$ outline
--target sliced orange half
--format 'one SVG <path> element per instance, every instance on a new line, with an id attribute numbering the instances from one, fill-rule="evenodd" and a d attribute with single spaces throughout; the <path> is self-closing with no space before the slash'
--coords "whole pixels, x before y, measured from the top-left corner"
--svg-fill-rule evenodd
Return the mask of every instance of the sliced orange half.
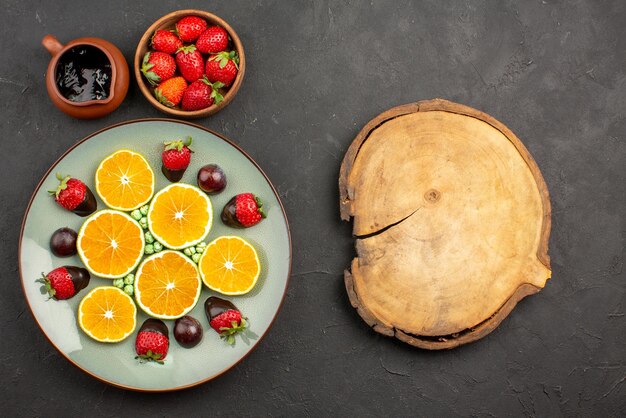
<path id="1" fill-rule="evenodd" d="M 118 278 L 123 277 L 135 269 L 144 253 L 144 232 L 138 223 L 125 213 L 113 210 L 101 210 L 94 214 L 85 221 L 79 231 L 77 239 L 77 252 L 88 270 L 94 275 L 105 278 Z"/>
<path id="2" fill-rule="evenodd" d="M 199 299 L 202 285 L 197 268 L 191 259 L 176 251 L 166 250 L 146 258 L 140 265 L 135 276 L 135 298 L 138 304 L 148 315 L 163 319 L 173 319 L 181 317 L 193 309 Z"/>
<path id="3" fill-rule="evenodd" d="M 211 202 L 208 196 L 196 187 L 185 184 L 172 184 L 159 191 L 153 198 L 147 215 L 148 225 L 151 234 L 166 247 L 172 249 L 182 249 L 197 244 L 207 236 L 211 228 L 213 213 Z"/>
<path id="4" fill-rule="evenodd" d="M 222 236 L 211 242 L 203 252 L 198 264 L 201 277 L 206 286 L 213 290 L 226 295 L 239 295 L 247 293 L 255 286 L 262 268 L 255 248 L 243 238 L 235 236 Z"/>
<path id="5" fill-rule="evenodd" d="M 78 312 L 78 323 L 82 330 L 89 336 L 95 340 L 100 342 L 113 343 L 121 341 L 128 337 L 135 330 L 137 309 L 131 297 L 118 288 L 111 286 L 101 286 L 93 289 L 83 298 L 79 305 Z"/>
<path id="6" fill-rule="evenodd" d="M 148 203 L 154 194 L 155 184 L 155 176 L 149 164 L 142 155 L 126 149 L 122 149 L 111 154 L 102 161 L 96 171 L 95 178 L 96 191 L 104 203 L 111 208 L 123 211 L 130 211 L 138 208 Z"/>

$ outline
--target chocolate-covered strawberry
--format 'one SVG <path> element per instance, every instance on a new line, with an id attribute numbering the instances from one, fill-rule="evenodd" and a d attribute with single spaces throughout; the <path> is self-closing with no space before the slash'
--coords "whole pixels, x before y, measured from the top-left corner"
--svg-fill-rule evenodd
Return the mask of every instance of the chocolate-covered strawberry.
<path id="1" fill-rule="evenodd" d="M 256 338 L 256 336 L 247 329 L 248 325 L 247 318 L 244 318 L 238 308 L 232 302 L 215 296 L 210 296 L 205 302 L 205 312 L 210 325 L 227 343 L 231 345 L 235 344 L 235 335 L 240 334 L 246 343 L 249 338 Z"/>
<path id="2" fill-rule="evenodd" d="M 142 363 L 152 361 L 163 364 L 168 352 L 169 346 L 169 333 L 166 325 L 160 319 L 148 318 L 142 325 L 137 335 L 135 343 L 136 356 Z"/>
<path id="3" fill-rule="evenodd" d="M 266 215 L 263 209 L 263 204 L 260 198 L 251 193 L 243 193 L 235 196 L 224 206 L 221 216 L 222 221 L 227 225 L 239 228 L 247 228 L 258 224 Z"/>
<path id="4" fill-rule="evenodd" d="M 69 176 L 63 176 L 58 172 L 56 176 L 60 183 L 56 190 L 48 191 L 60 206 L 82 217 L 92 214 L 97 208 L 97 202 L 91 190 L 80 180 Z"/>
<path id="5" fill-rule="evenodd" d="M 88 285 L 90 280 L 90 273 L 85 269 L 80 267 L 70 266 L 63 266 L 55 269 L 46 274 L 42 273 L 42 277 L 36 281 L 43 284 L 42 292 L 47 293 L 51 299 L 62 300 L 71 298 Z"/>
<path id="6" fill-rule="evenodd" d="M 165 147 L 162 153 L 162 171 L 166 178 L 172 182 L 177 182 L 181 179 L 190 163 L 192 150 L 188 147 L 192 144 L 192 137 L 187 137 L 185 141 L 181 140 L 170 141 L 165 143 Z"/>

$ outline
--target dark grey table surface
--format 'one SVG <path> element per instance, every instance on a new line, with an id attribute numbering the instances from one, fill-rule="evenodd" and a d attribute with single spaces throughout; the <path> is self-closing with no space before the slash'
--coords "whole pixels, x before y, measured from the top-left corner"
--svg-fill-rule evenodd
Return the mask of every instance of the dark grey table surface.
<path id="1" fill-rule="evenodd" d="M 2 100 L 0 169 L 2 202 L 0 251 L 2 288 L 0 292 L 0 416 L 203 416 L 624 416 L 626 412 L 626 274 L 624 267 L 626 135 L 626 3 L 622 1 L 428 1 L 311 2 L 279 1 L 178 2 L 72 1 L 59 2 L 2 0 L 0 88 Z M 244 43 L 248 64 L 245 81 L 233 104 L 218 114 L 198 122 L 235 140 L 263 167 L 279 191 L 290 220 L 293 242 L 293 277 L 283 306 L 274 326 L 256 351 L 230 372 L 209 383 L 178 393 L 155 395 L 128 392 L 101 383 L 69 364 L 47 341 L 34 322 L 22 294 L 17 263 L 17 247 L 21 220 L 32 192 L 43 173 L 72 143 L 101 128 L 128 119 L 164 116 L 147 103 L 133 81 L 123 106 L 106 118 L 90 121 L 73 120 L 54 108 L 45 91 L 44 76 L 49 57 L 39 42 L 49 32 L 64 42 L 82 36 L 105 37 L 120 48 L 130 63 L 141 34 L 154 20 L 172 10 L 194 7 L 213 11 L 234 25 Z M 485 111 L 509 126 L 532 152 L 550 188 L 554 222 L 550 242 L 553 276 L 541 293 L 523 301 L 495 332 L 478 342 L 447 352 L 425 352 L 373 333 L 350 306 L 344 290 L 342 273 L 354 255 L 350 225 L 339 220 L 337 180 L 340 160 L 355 135 L 368 120 L 391 106 L 436 97 L 447 98 Z"/>

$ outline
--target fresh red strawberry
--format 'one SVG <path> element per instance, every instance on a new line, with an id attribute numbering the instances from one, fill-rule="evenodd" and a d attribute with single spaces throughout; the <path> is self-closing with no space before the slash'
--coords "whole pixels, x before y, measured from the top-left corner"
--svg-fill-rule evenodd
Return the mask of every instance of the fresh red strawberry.
<path id="1" fill-rule="evenodd" d="M 89 284 L 90 278 L 89 272 L 83 268 L 72 266 L 63 266 L 55 269 L 46 274 L 42 273 L 42 277 L 36 281 L 45 284 L 42 288 L 42 293 L 47 293 L 49 297 L 58 300 L 68 299 L 72 297 Z"/>
<path id="2" fill-rule="evenodd" d="M 175 182 L 179 181 L 182 177 L 187 167 L 189 166 L 192 152 L 189 147 L 192 142 L 192 137 L 187 137 L 186 141 L 178 140 L 164 143 L 165 147 L 162 153 L 162 172 L 170 181 Z"/>
<path id="3" fill-rule="evenodd" d="M 221 82 L 214 83 L 210 83 L 206 77 L 203 77 L 195 81 L 185 90 L 181 104 L 182 109 L 192 111 L 206 108 L 212 105 L 213 103 L 218 104 L 223 100 L 223 96 L 219 93 L 218 89 L 224 86 Z"/>
<path id="4" fill-rule="evenodd" d="M 196 42 L 196 46 L 199 51 L 205 54 L 215 54 L 224 50 L 228 47 L 229 39 L 227 31 L 221 27 L 217 26 L 211 26 L 201 34 Z"/>
<path id="5" fill-rule="evenodd" d="M 195 16 L 186 16 L 178 21 L 176 24 L 176 31 L 180 39 L 185 42 L 194 42 L 207 28 L 207 22 L 203 19 L 199 17 Z"/>
<path id="6" fill-rule="evenodd" d="M 176 70 L 176 63 L 173 57 L 163 52 L 147 52 L 144 56 L 141 71 L 150 84 L 155 85 L 163 81 L 170 79 L 174 74 Z"/>
<path id="7" fill-rule="evenodd" d="M 135 348 L 137 356 L 135 358 L 140 360 L 140 363 L 154 361 L 162 365 L 167 355 L 169 347 L 169 333 L 166 325 L 161 320 L 157 319 L 149 318 L 142 325 L 137 335 L 135 343 Z"/>
<path id="8" fill-rule="evenodd" d="M 180 73 L 189 83 L 196 81 L 204 75 L 204 61 L 201 54 L 194 45 L 190 45 L 179 48 L 176 53 L 176 62 Z"/>
<path id="9" fill-rule="evenodd" d="M 211 327 L 229 344 L 233 345 L 235 342 L 235 335 L 240 333 L 245 343 L 250 338 L 256 338 L 255 334 L 249 331 L 248 327 L 247 318 L 243 318 L 241 312 L 232 302 L 215 296 L 210 296 L 205 303 L 205 312 Z"/>
<path id="10" fill-rule="evenodd" d="M 266 215 L 263 209 L 263 205 L 260 199 L 252 193 L 243 193 L 235 196 L 225 205 L 221 215 L 222 221 L 227 225 L 240 228 L 246 228 L 258 224 Z"/>
<path id="11" fill-rule="evenodd" d="M 56 176 L 60 183 L 56 190 L 50 190 L 49 192 L 54 198 L 57 203 L 64 208 L 80 216 L 87 216 L 94 212 L 97 207 L 97 203 L 93 194 L 89 188 L 80 180 L 72 177 L 68 175 L 64 177 L 58 172 Z"/>
<path id="12" fill-rule="evenodd" d="M 237 75 L 238 71 L 239 57 L 235 51 L 228 52 L 224 51 L 210 56 L 206 62 L 205 71 L 208 80 L 212 82 L 222 82 L 227 87 L 231 86 Z"/>
<path id="13" fill-rule="evenodd" d="M 178 76 L 166 80 L 158 85 L 154 91 L 155 96 L 159 102 L 169 107 L 173 107 L 177 105 L 181 102 L 184 92 L 187 87 L 187 83 L 183 77 Z"/>
<path id="14" fill-rule="evenodd" d="M 171 31 L 165 30 L 157 30 L 153 36 L 151 40 L 152 48 L 156 51 L 158 51 L 173 55 L 179 48 L 183 46 L 183 42 Z"/>

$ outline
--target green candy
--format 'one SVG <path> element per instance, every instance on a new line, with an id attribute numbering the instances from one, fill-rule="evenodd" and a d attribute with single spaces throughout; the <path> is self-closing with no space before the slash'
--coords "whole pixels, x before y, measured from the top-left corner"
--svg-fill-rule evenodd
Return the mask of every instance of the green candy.
<path id="1" fill-rule="evenodd" d="M 124 286 L 123 291 L 127 294 L 131 296 L 133 296 L 134 292 L 134 286 L 129 284 Z"/>
<path id="2" fill-rule="evenodd" d="M 141 214 L 140 210 L 136 209 L 137 210 L 133 210 L 130 215 L 132 218 L 138 221 L 142 218 L 142 214 Z"/>
<path id="3" fill-rule="evenodd" d="M 122 288 L 124 287 L 124 279 L 118 278 L 120 279 L 117 279 L 113 280 L 113 286 L 114 286 L 121 289 Z"/>
<path id="4" fill-rule="evenodd" d="M 139 219 L 139 223 L 140 225 L 143 229 L 147 229 L 148 227 L 148 222 L 146 217 L 142 217 Z"/>
<path id="5" fill-rule="evenodd" d="M 145 216 L 146 215 L 147 215 L 149 209 L 149 205 L 145 205 L 143 206 L 139 209 L 141 214 Z"/>
<path id="6" fill-rule="evenodd" d="M 151 244 L 149 244 L 145 246 L 144 253 L 148 255 L 153 254 L 155 251 L 154 246 Z"/>
<path id="7" fill-rule="evenodd" d="M 133 273 L 129 274 L 123 279 L 123 283 L 126 285 L 132 285 L 134 282 L 135 277 Z"/>
<path id="8" fill-rule="evenodd" d="M 154 249 L 155 252 L 159 252 L 163 250 L 163 247 L 161 243 L 157 241 L 155 241 L 153 245 Z"/>
<path id="9" fill-rule="evenodd" d="M 190 248 L 185 248 L 183 251 L 183 252 L 186 256 L 191 257 L 192 254 Z"/>
<path id="10" fill-rule="evenodd" d="M 201 257 L 201 255 L 200 253 L 196 253 L 191 256 L 193 262 L 197 264 L 199 261 Z"/>
<path id="11" fill-rule="evenodd" d="M 154 242 L 155 240 L 153 236 L 149 231 L 145 231 L 144 235 L 145 241 L 146 243 L 150 244 Z"/>
<path id="12" fill-rule="evenodd" d="M 201 254 L 205 249 L 205 247 L 196 246 L 195 250 L 197 252 L 195 253 Z"/>

